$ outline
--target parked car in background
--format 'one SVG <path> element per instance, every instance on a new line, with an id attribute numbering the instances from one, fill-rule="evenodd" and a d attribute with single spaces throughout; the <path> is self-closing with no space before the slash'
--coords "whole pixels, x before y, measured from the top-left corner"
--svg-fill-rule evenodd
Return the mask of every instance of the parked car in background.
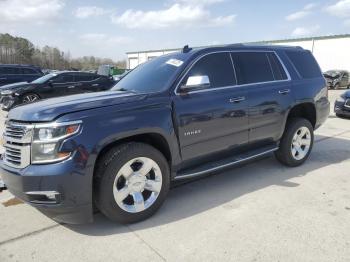
<path id="1" fill-rule="evenodd" d="M 344 70 L 329 70 L 323 74 L 326 79 L 328 88 L 331 89 L 337 89 L 341 87 L 345 87 L 349 89 L 350 85 L 350 75 L 348 71 Z"/>
<path id="2" fill-rule="evenodd" d="M 19 83 L 7 85 L 0 87 L 1 101 L 3 105 L 2 108 L 7 111 L 17 105 L 27 103 L 31 103 L 38 100 L 48 98 L 90 92 L 104 91 L 110 89 L 116 82 L 112 78 L 95 74 L 85 72 L 66 71 L 48 74 L 29 83 Z"/>
<path id="3" fill-rule="evenodd" d="M 120 81 L 109 91 L 92 94 L 83 94 L 43 101 L 15 108 L 9 112 L 4 135 L 4 158 L 0 160 L 1 175 L 7 187 L 15 196 L 32 205 L 48 216 L 65 223 L 80 223 L 93 221 L 93 209 L 98 209 L 113 221 L 128 223 L 144 220 L 154 214 L 165 200 L 172 182 L 199 177 L 270 154 L 274 152 L 277 159 L 286 166 L 295 167 L 304 163 L 311 153 L 314 141 L 314 130 L 321 126 L 329 115 L 328 91 L 325 80 L 315 59 L 310 51 L 300 48 L 273 46 L 230 45 L 221 47 L 197 49 L 184 48 L 182 52 L 173 53 L 153 59 L 137 67 Z M 212 188 L 220 190 L 216 182 Z"/>
<path id="4" fill-rule="evenodd" d="M 336 101 L 334 107 L 334 111 L 337 117 L 350 117 L 350 91 L 347 91 L 345 92 L 339 96 L 339 97 Z"/>
<path id="5" fill-rule="evenodd" d="M 40 68 L 35 66 L 29 65 L 6 64 L 5 64 L 0 64 L 0 86 L 1 86 L 13 83 L 22 82 L 30 82 L 44 75 Z"/>

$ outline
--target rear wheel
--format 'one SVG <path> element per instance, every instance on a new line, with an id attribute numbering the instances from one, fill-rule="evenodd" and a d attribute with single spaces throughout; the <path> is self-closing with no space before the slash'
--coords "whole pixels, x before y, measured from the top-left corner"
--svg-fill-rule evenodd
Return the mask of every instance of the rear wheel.
<path id="1" fill-rule="evenodd" d="M 280 146 L 279 150 L 274 153 L 276 157 L 282 164 L 293 167 L 298 166 L 305 162 L 309 155 L 312 149 L 314 140 L 313 128 L 311 124 L 308 120 L 301 118 L 293 118 L 288 121 L 283 137 L 280 142 Z"/>
<path id="2" fill-rule="evenodd" d="M 38 100 L 40 100 L 40 98 L 37 94 L 31 93 L 27 94 L 25 94 L 22 99 L 22 103 L 26 104 L 28 103 L 32 103 Z"/>
<path id="3" fill-rule="evenodd" d="M 146 219 L 155 213 L 164 201 L 169 190 L 170 182 L 170 173 L 168 163 L 162 154 L 156 149 L 149 145 L 140 143 L 128 143 L 111 149 L 100 161 L 96 172 L 95 189 L 96 205 L 102 213 L 112 220 L 121 223 L 134 223 Z"/>

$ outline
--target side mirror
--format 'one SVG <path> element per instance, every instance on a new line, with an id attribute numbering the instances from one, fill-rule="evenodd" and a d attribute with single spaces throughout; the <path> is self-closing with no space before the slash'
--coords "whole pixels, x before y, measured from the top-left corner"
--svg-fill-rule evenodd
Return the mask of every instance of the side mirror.
<path id="1" fill-rule="evenodd" d="M 188 77 L 186 84 L 181 87 L 181 90 L 185 92 L 192 90 L 205 89 L 210 87 L 210 81 L 208 76 L 204 75 L 202 76 L 192 76 Z"/>

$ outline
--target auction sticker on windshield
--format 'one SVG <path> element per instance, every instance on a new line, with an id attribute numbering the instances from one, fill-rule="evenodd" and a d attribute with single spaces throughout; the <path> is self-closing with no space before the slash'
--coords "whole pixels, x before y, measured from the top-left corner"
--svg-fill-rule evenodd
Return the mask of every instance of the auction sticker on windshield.
<path id="1" fill-rule="evenodd" d="M 183 63 L 183 61 L 176 59 L 170 59 L 165 63 L 171 65 L 178 67 L 182 65 Z"/>

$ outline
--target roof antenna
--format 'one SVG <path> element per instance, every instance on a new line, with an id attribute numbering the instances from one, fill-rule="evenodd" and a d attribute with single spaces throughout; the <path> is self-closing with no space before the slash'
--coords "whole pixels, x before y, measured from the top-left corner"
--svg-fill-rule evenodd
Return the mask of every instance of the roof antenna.
<path id="1" fill-rule="evenodd" d="M 182 52 L 185 53 L 187 53 L 191 51 L 193 49 L 188 47 L 190 46 L 186 45 L 183 47 L 183 48 Z"/>

